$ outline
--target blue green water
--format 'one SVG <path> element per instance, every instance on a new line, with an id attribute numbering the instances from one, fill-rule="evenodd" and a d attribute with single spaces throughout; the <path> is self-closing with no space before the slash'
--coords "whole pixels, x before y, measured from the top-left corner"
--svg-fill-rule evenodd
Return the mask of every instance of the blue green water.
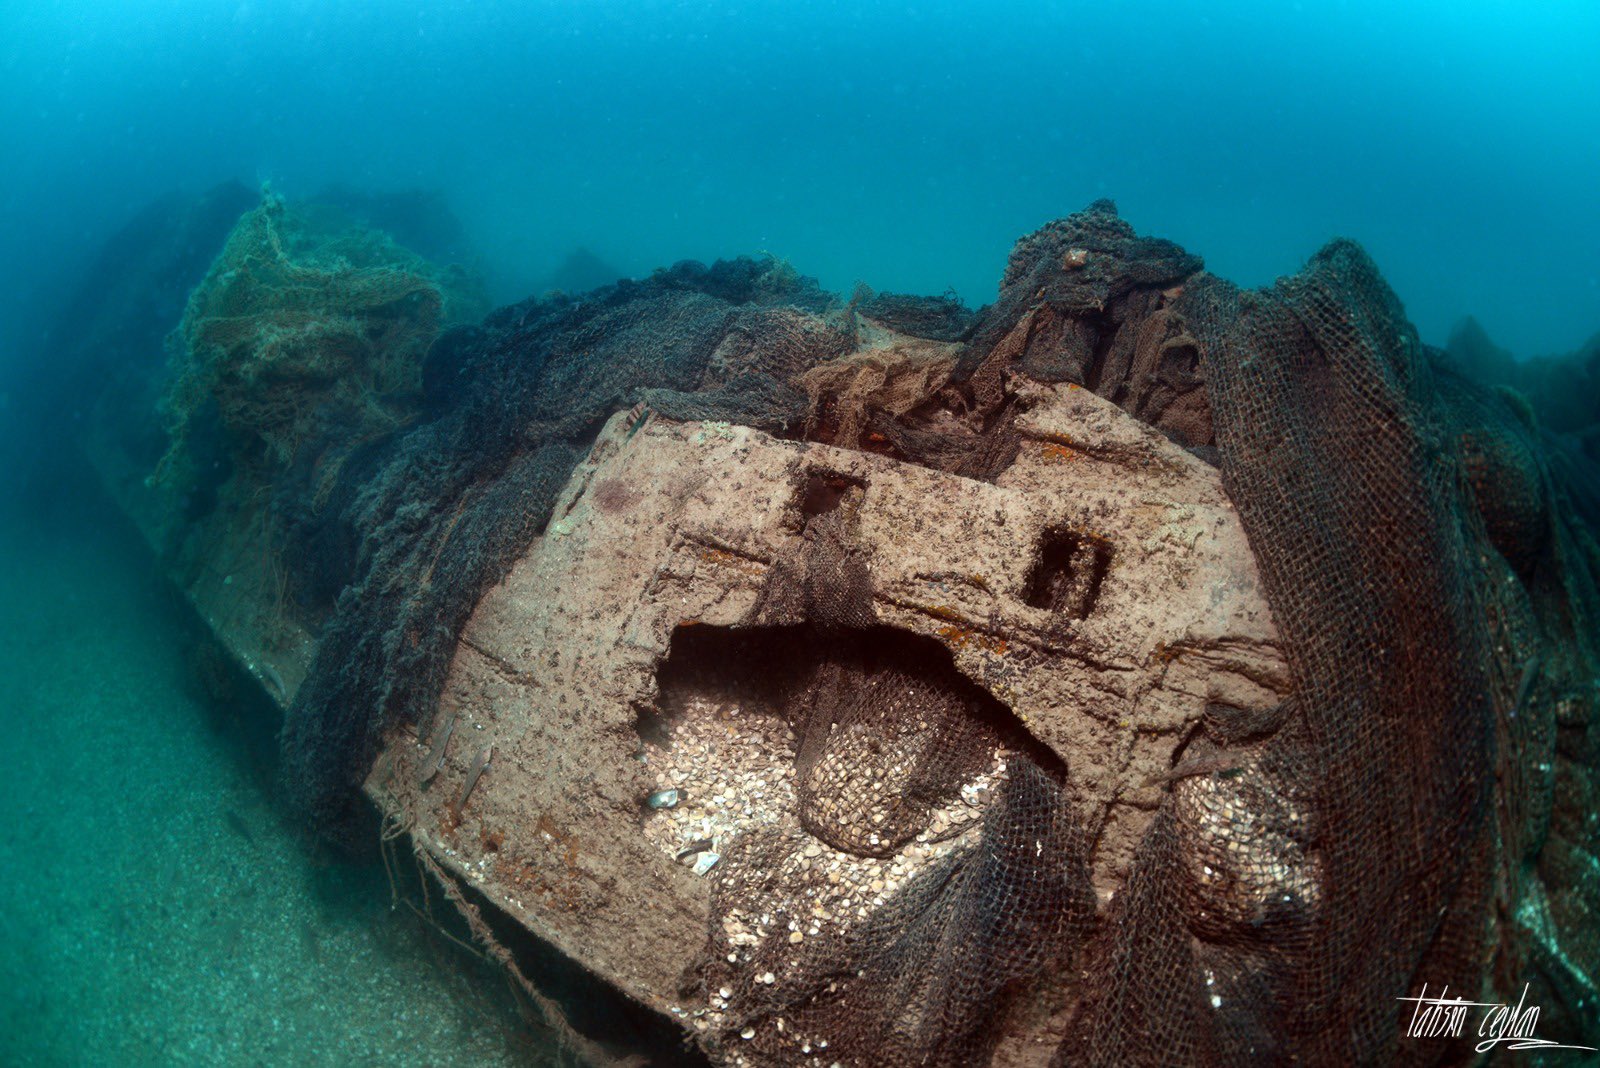
<path id="1" fill-rule="evenodd" d="M 4 679 L 5 773 L 0 779 L 0 1062 L 9 1065 L 540 1064 L 545 1060 L 497 975 L 427 929 L 407 910 L 393 911 L 383 868 L 332 861 L 301 837 L 273 790 L 270 710 L 243 688 L 219 695 L 196 669 L 206 644 L 197 623 L 156 572 L 148 552 L 121 519 L 84 488 L 76 503 L 33 511 L 35 522 L 0 525 L 0 679 Z"/>
<path id="2" fill-rule="evenodd" d="M 1505 345 L 1524 355 L 1573 350 L 1600 325 L 1600 215 L 1593 193 L 1600 185 L 1600 7 L 1586 0 L 1388 0 L 1156 2 L 663 0 L 389 0 L 336 4 L 302 0 L 10 0 L 0 6 L 0 244 L 0 289 L 26 310 L 106 233 L 159 192 L 237 178 L 305 196 L 328 183 L 444 189 L 491 268 L 501 301 L 526 297 L 573 248 L 585 245 L 629 274 L 677 260 L 772 250 L 830 286 L 938 293 L 952 286 L 973 306 L 992 299 L 1011 241 L 1047 221 L 1108 195 L 1140 230 L 1180 241 L 1233 281 L 1253 286 L 1290 272 L 1335 234 L 1362 240 L 1401 295 L 1426 340 L 1440 345 L 1457 318 L 1472 313 Z M 25 339 L 38 325 L 27 315 L 0 315 L 0 338 Z"/>

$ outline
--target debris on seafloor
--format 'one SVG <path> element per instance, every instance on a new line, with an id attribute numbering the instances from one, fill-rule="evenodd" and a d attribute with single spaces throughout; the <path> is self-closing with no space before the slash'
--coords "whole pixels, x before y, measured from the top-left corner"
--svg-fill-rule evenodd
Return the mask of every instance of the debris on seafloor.
<path id="1" fill-rule="evenodd" d="M 704 783 L 696 801 L 652 815 L 644 822 L 644 836 L 674 858 L 705 857 L 711 843 L 724 843 L 722 852 L 758 841 L 763 861 L 761 875 L 788 888 L 785 901 L 767 900 L 764 921 L 735 910 L 723 924 L 734 945 L 755 948 L 775 932 L 796 943 L 808 936 L 840 936 L 895 893 L 901 884 L 971 841 L 985 804 L 1005 775 L 1004 751 L 996 751 L 991 767 L 963 787 L 960 799 L 934 812 L 927 829 L 902 851 L 889 857 L 863 857 L 820 843 L 801 827 L 795 783 L 793 732 L 781 717 L 747 710 L 727 702 L 691 698 L 667 719 L 660 744 L 646 743 L 644 751 L 652 771 L 673 781 Z M 799 915 L 804 921 L 781 932 L 772 927 L 772 911 Z M 709 871 L 696 860 L 695 874 Z"/>

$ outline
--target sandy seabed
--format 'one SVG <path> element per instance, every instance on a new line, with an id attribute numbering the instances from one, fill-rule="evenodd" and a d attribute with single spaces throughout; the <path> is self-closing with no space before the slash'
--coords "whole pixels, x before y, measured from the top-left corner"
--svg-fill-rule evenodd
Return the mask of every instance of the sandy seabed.
<path id="1" fill-rule="evenodd" d="M 194 662 L 204 644 L 198 623 L 156 572 L 155 562 L 111 507 L 88 494 L 58 515 L 0 504 L 0 761 L 0 1060 L 11 1065 L 416 1065 L 547 1064 L 551 1055 L 521 1022 L 501 979 L 391 904 L 383 868 L 334 862 L 306 843 L 273 793 L 272 712 L 243 686 L 228 700 L 209 699 L 196 681 Z"/>

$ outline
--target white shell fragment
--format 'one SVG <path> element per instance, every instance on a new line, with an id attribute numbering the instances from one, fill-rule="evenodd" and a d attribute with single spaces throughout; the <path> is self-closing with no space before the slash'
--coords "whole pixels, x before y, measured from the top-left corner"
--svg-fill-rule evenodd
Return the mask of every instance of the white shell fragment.
<path id="1" fill-rule="evenodd" d="M 682 797 L 681 791 L 675 788 L 668 788 L 653 792 L 646 799 L 646 806 L 654 810 L 671 809 L 678 805 Z"/>

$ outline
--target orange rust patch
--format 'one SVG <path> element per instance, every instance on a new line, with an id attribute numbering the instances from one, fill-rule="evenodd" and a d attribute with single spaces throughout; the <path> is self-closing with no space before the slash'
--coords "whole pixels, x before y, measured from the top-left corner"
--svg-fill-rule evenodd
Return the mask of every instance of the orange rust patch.
<path id="1" fill-rule="evenodd" d="M 558 845 L 563 846 L 562 860 L 570 875 L 575 877 L 578 873 L 577 868 L 577 861 L 580 839 L 575 835 L 564 834 L 556 828 L 547 815 L 540 815 L 536 825 L 536 830 L 547 835 Z"/>
<path id="2" fill-rule="evenodd" d="M 1042 442 L 1041 447 L 1041 456 L 1048 462 L 1059 463 L 1076 461 L 1082 459 L 1082 453 L 1066 445 L 1055 442 Z"/>
<path id="3" fill-rule="evenodd" d="M 550 839 L 549 845 L 552 850 L 559 850 L 559 858 L 564 869 L 559 876 L 559 885 L 548 879 L 539 879 L 545 894 L 562 899 L 569 908 L 577 909 L 581 907 L 581 897 L 580 888 L 582 877 L 577 865 L 580 839 L 577 835 L 560 832 L 547 815 L 540 814 L 535 826 L 536 831 Z"/>
<path id="4" fill-rule="evenodd" d="M 762 574 L 765 569 L 759 564 L 735 553 L 710 547 L 701 547 L 698 552 L 699 559 L 707 563 L 728 568 L 752 575 Z"/>
<path id="5" fill-rule="evenodd" d="M 1004 639 L 996 638 L 985 633 L 958 626 L 948 626 L 940 629 L 937 634 L 952 647 L 957 649 L 964 648 L 970 644 L 996 655 L 1004 655 L 1008 648 L 1008 642 Z"/>

